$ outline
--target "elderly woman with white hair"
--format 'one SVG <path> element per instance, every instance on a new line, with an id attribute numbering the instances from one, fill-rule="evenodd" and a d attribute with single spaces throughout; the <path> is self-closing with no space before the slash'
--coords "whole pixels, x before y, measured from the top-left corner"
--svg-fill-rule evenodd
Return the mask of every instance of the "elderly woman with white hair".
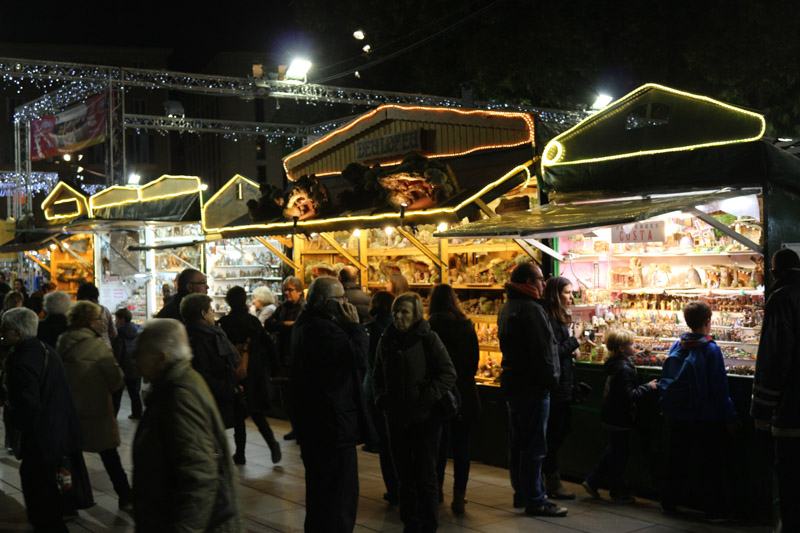
<path id="1" fill-rule="evenodd" d="M 265 321 L 274 313 L 277 308 L 274 295 L 268 287 L 264 286 L 258 286 L 253 291 L 253 303 L 251 313 L 256 316 L 263 326 Z"/>
<path id="2" fill-rule="evenodd" d="M 14 308 L 3 314 L 0 330 L 3 346 L 7 351 L 3 389 L 7 422 L 21 433 L 20 447 L 14 451 L 22 460 L 19 470 L 22 490 L 29 521 L 36 531 L 59 532 L 68 531 L 62 519 L 63 502 L 56 485 L 56 476 L 63 457 L 68 456 L 81 460 L 81 430 L 62 362 L 53 350 L 36 339 L 38 316 L 28 308 Z"/>
<path id="3" fill-rule="evenodd" d="M 67 330 L 67 319 L 66 315 L 72 303 L 71 295 L 63 291 L 57 290 L 49 293 L 44 296 L 44 308 L 47 315 L 40 320 L 38 329 L 37 338 L 51 346 L 55 346 L 59 335 Z"/>
<path id="4" fill-rule="evenodd" d="M 146 322 L 138 338 L 135 353 L 135 362 L 144 380 L 152 386 L 142 418 L 137 429 L 133 444 L 133 462 L 134 516 L 137 531 L 241 531 L 242 526 L 231 457 L 224 427 L 213 398 L 203 377 L 191 367 L 192 352 L 184 325 L 174 319 L 153 319 Z"/>

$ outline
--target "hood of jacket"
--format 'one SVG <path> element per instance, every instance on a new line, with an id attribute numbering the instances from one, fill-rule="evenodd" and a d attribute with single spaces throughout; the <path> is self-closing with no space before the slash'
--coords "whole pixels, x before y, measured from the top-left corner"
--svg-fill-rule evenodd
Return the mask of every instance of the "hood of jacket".
<path id="1" fill-rule="evenodd" d="M 680 336 L 680 342 L 681 348 L 688 351 L 697 348 L 704 350 L 709 343 L 713 340 L 711 336 L 709 336 L 690 332 L 689 333 L 685 333 Z"/>
<path id="2" fill-rule="evenodd" d="M 219 326 L 213 325 L 200 321 L 197 321 L 186 326 L 187 332 L 190 337 L 198 338 L 203 342 L 209 344 L 214 343 L 217 354 L 227 354 L 232 350 L 232 346 L 223 330 Z"/>
<path id="3" fill-rule="evenodd" d="M 57 352 L 63 357 L 77 344 L 84 341 L 92 339 L 100 339 L 99 335 L 93 330 L 87 327 L 83 327 L 79 328 L 73 328 L 67 330 L 59 336 L 56 347 Z"/>
<path id="4" fill-rule="evenodd" d="M 132 340 L 136 338 L 138 334 L 139 330 L 138 325 L 132 322 L 117 326 L 118 336 L 124 340 Z"/>

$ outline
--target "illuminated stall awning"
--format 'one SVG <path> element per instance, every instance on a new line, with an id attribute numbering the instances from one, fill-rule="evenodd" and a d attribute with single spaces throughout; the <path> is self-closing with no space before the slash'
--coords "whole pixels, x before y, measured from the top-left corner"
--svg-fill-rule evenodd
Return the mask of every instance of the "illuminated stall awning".
<path id="1" fill-rule="evenodd" d="M 721 200 L 760 193 L 760 188 L 698 192 L 674 195 L 631 198 L 597 202 L 559 204 L 555 203 L 543 205 L 529 211 L 516 212 L 457 226 L 434 235 L 440 237 L 525 238 L 540 238 L 563 237 L 591 228 L 596 229 L 633 223 L 642 221 L 671 212 L 691 209 Z"/>
<path id="2" fill-rule="evenodd" d="M 202 199 L 201 180 L 196 176 L 173 176 L 165 175 L 141 187 L 112 186 L 89 197 L 89 204 L 93 218 L 97 219 L 123 221 L 169 221 L 178 222 L 199 221 L 201 217 Z"/>
<path id="3" fill-rule="evenodd" d="M 62 225 L 78 219 L 87 218 L 91 217 L 91 211 L 86 196 L 82 194 L 70 186 L 63 182 L 59 182 L 42 202 L 41 207 L 48 225 Z"/>

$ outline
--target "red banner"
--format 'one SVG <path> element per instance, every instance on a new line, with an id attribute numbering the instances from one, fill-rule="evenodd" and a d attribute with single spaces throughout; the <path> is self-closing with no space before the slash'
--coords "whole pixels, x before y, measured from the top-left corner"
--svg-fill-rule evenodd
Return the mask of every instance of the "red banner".
<path id="1" fill-rule="evenodd" d="M 85 102 L 56 115 L 48 116 L 35 120 L 31 122 L 31 161 L 38 161 L 54 156 L 81 150 L 105 140 L 105 104 L 104 95 L 100 94 L 91 97 Z"/>

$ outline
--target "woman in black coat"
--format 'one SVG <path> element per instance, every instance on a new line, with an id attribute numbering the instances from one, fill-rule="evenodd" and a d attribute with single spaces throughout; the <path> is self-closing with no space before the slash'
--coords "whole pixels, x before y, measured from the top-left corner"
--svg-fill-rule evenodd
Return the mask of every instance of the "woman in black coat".
<path id="1" fill-rule="evenodd" d="M 372 384 L 376 407 L 385 413 L 392 456 L 398 477 L 400 514 L 406 531 L 436 532 L 438 525 L 438 485 L 436 469 L 441 423 L 430 415 L 432 407 L 456 382 L 455 370 L 446 349 L 438 336 L 424 319 L 422 301 L 418 294 L 407 292 L 397 297 L 392 306 L 393 323 L 388 326 L 379 341 Z"/>
<path id="2" fill-rule="evenodd" d="M 545 479 L 545 486 L 548 497 L 555 499 L 575 499 L 575 494 L 567 491 L 562 485 L 558 468 L 558 453 L 571 427 L 571 411 L 573 375 L 573 363 L 574 353 L 579 346 L 578 340 L 569 332 L 572 320 L 570 307 L 573 301 L 571 281 L 567 278 L 559 276 L 547 279 L 543 296 L 544 306 L 557 343 L 560 368 L 560 375 L 558 387 L 550 393 L 550 411 L 548 419 L 546 436 L 547 444 L 547 454 L 543 460 L 542 469 Z"/>
<path id="3" fill-rule="evenodd" d="M 180 311 L 185 324 L 192 352 L 192 366 L 205 380 L 215 400 L 223 422 L 226 428 L 234 427 L 235 416 L 234 405 L 239 388 L 235 375 L 235 369 L 242 357 L 228 339 L 223 330 L 215 325 L 215 315 L 211 306 L 212 298 L 200 293 L 187 294 L 181 301 Z"/>
<path id="4" fill-rule="evenodd" d="M 238 382 L 245 392 L 246 405 L 236 401 L 235 409 L 234 438 L 236 449 L 233 459 L 236 464 L 246 464 L 245 452 L 246 436 L 245 420 L 249 414 L 270 449 L 272 462 L 279 463 L 282 457 L 281 449 L 266 418 L 265 413 L 269 408 L 269 400 L 267 386 L 266 361 L 277 358 L 274 344 L 262 326 L 258 318 L 250 314 L 247 304 L 247 295 L 245 289 L 236 285 L 227 292 L 226 300 L 231 309 L 228 314 L 220 319 L 219 324 L 230 340 L 238 349 L 247 350 L 248 360 L 245 377 Z"/>
<path id="5" fill-rule="evenodd" d="M 457 376 L 456 385 L 462 400 L 461 409 L 457 416 L 443 426 L 438 459 L 438 476 L 440 491 L 440 501 L 444 500 L 442 490 L 447 459 L 448 441 L 452 442 L 454 479 L 452 508 L 455 514 L 460 515 L 464 513 L 465 496 L 470 467 L 470 455 L 469 440 L 472 423 L 480 410 L 480 402 L 474 378 L 478 368 L 480 356 L 478 339 L 473 323 L 462 311 L 455 293 L 450 285 L 442 284 L 434 287 L 430 295 L 429 318 L 431 329 L 437 333 L 444 344 L 455 368 Z"/>

